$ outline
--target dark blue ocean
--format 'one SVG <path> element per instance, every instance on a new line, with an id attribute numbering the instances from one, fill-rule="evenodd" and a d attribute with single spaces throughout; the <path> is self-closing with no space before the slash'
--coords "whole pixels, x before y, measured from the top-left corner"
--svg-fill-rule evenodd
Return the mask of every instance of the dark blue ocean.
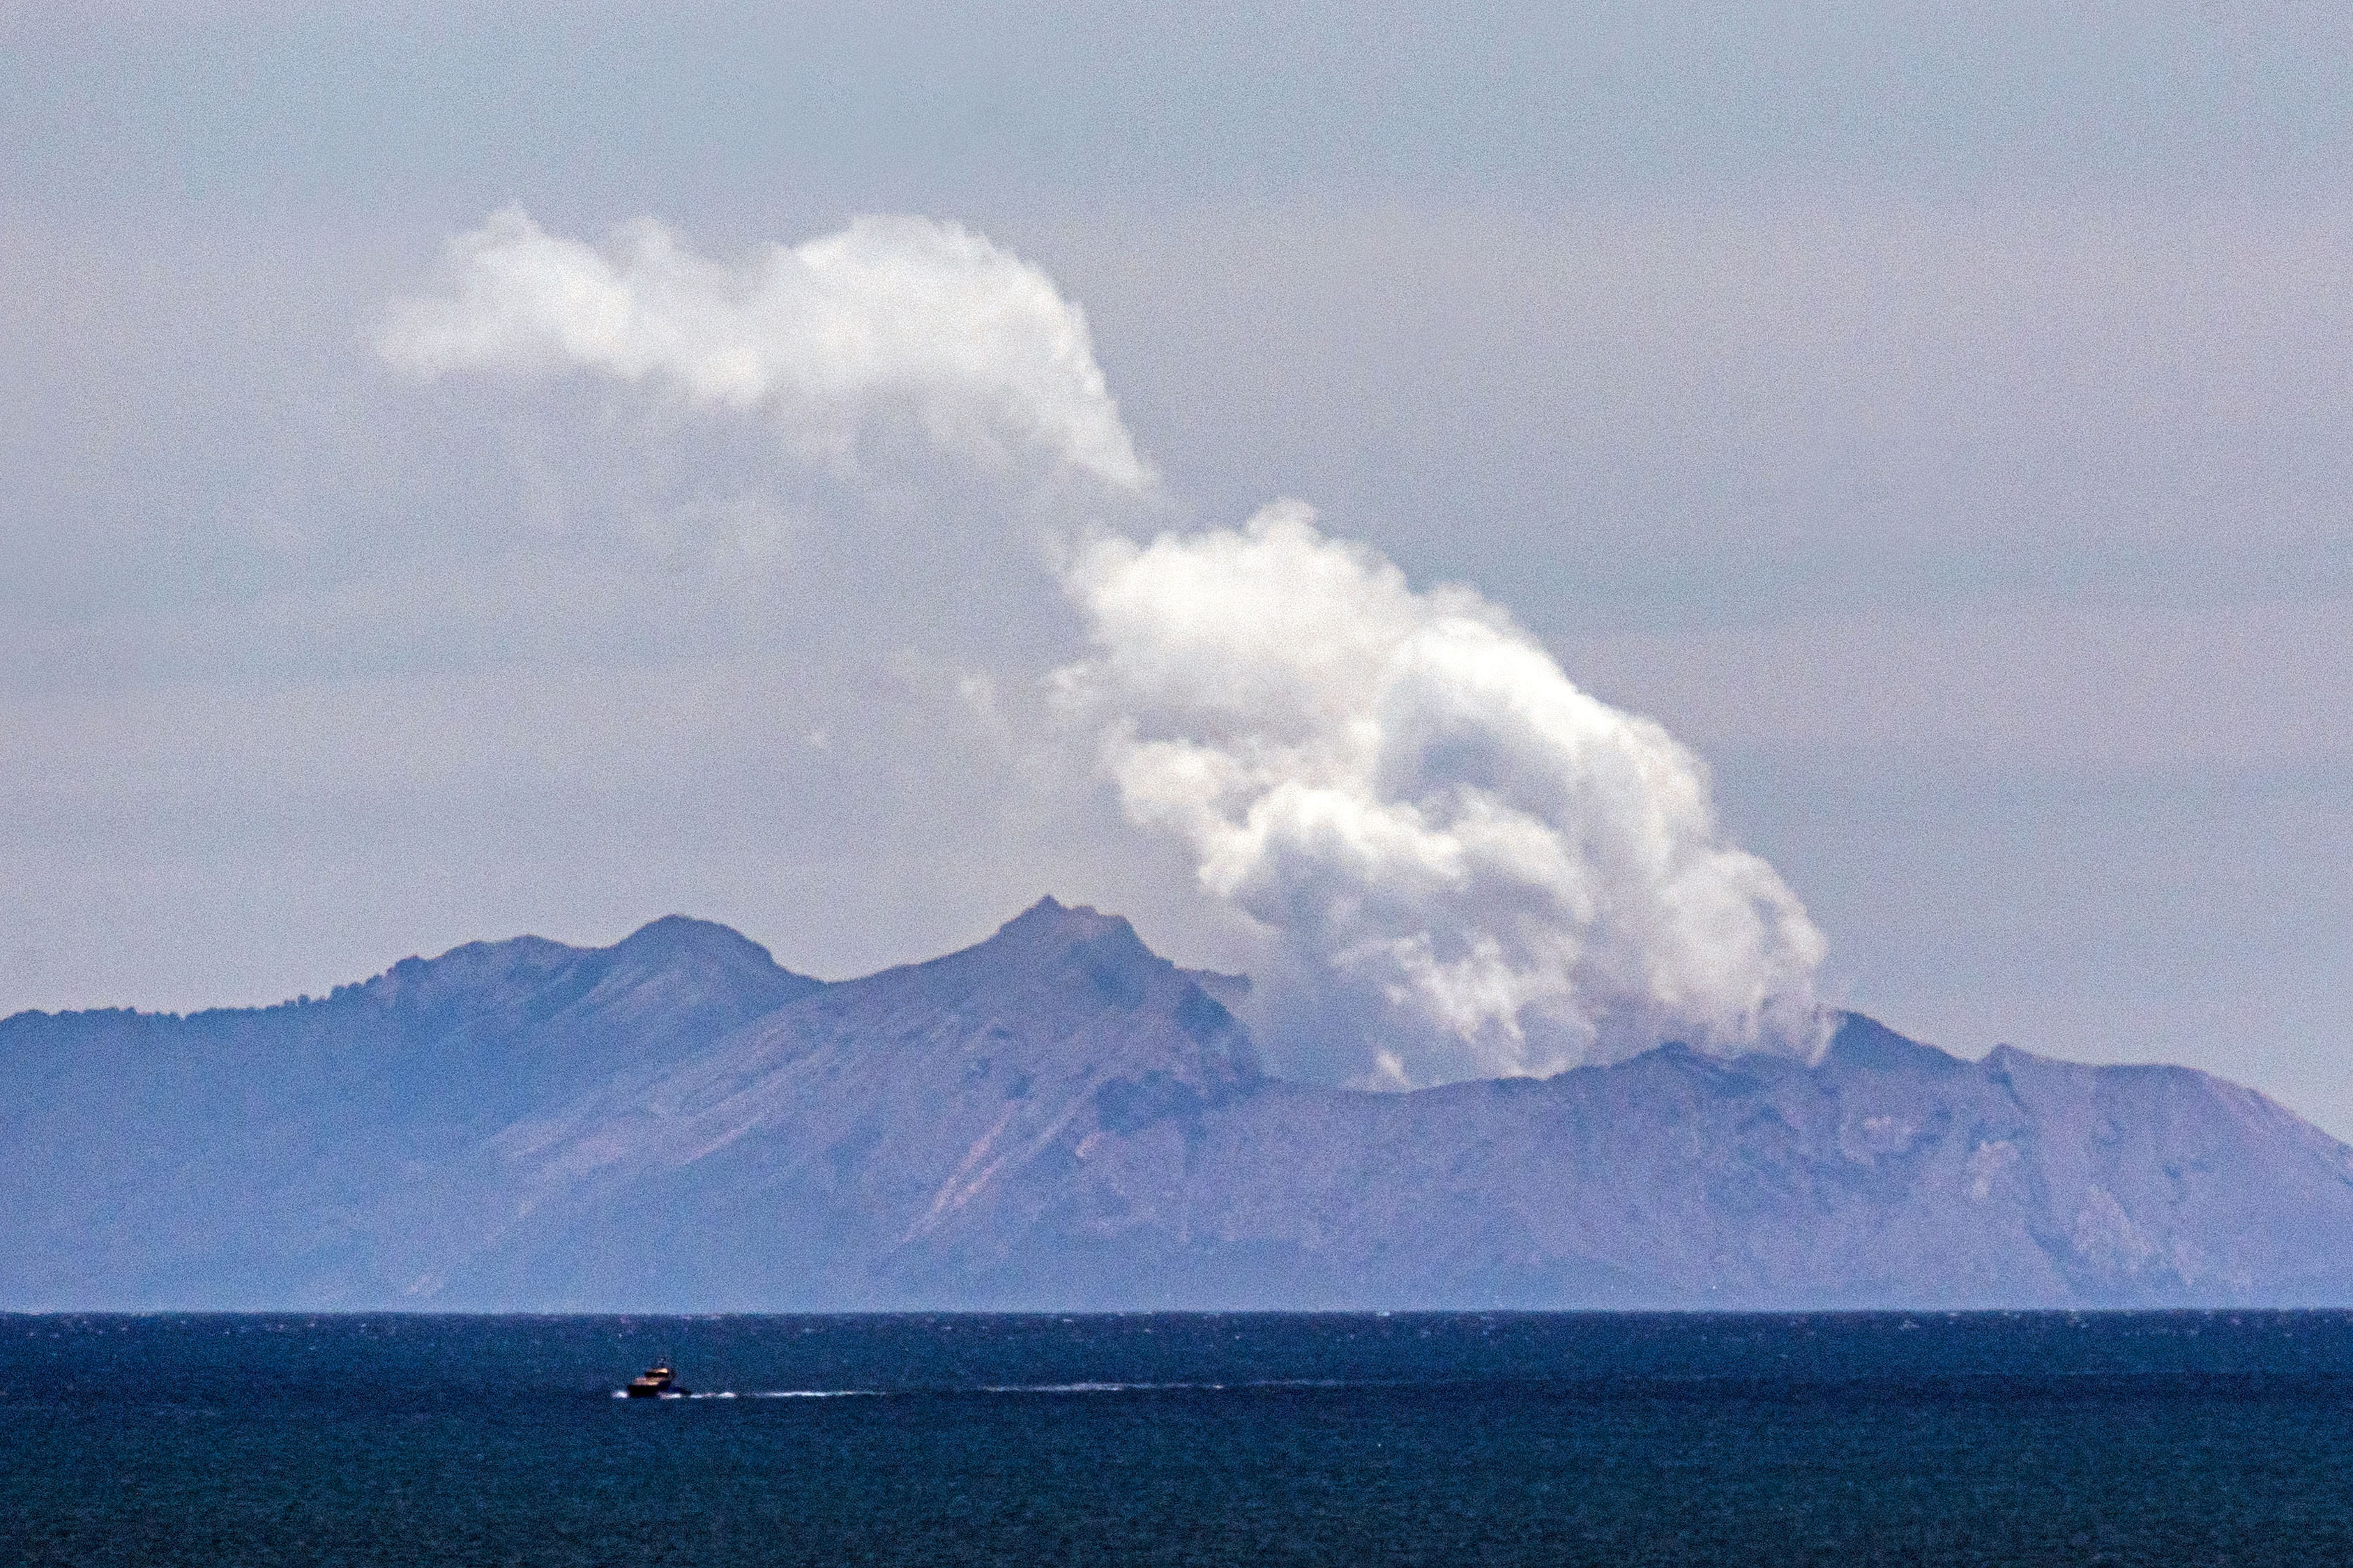
<path id="1" fill-rule="evenodd" d="M 0 1563 L 37 1564 L 1731 1564 L 2353 1563 L 2353 1314 L 1518 1315 L 733 1318 L 0 1317 Z M 667 1357 L 699 1398 L 627 1402 L 613 1395 L 630 1373 Z"/>

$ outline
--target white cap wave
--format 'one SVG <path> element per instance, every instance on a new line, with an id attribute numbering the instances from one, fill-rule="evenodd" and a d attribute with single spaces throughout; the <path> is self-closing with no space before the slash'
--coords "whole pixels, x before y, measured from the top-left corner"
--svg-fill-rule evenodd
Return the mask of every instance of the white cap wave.
<path id="1" fill-rule="evenodd" d="M 1093 727 L 1127 819 L 1187 846 L 1203 889 L 1271 934 L 1300 1016 L 1348 1032 L 1359 1079 L 1398 1087 L 1470 1077 L 1545 1073 L 1678 1039 L 1719 1055 L 1762 1048 L 1810 1055 L 1822 1037 L 1813 980 L 1825 943 L 1795 896 L 1768 864 L 1727 842 L 1713 807 L 1704 764 L 1659 726 L 1585 694 L 1508 615 L 1464 587 L 1416 591 L 1377 551 L 1322 534 L 1306 506 L 1283 501 L 1236 529 L 1164 534 L 1145 543 L 1074 527 L 1057 570 L 1091 630 L 1091 653 L 1054 676 L 1063 710 Z M 607 251 L 550 236 L 512 209 L 452 243 L 442 292 L 396 303 L 376 342 L 387 362 L 415 373 L 571 368 L 666 385 L 697 405 L 765 411 L 806 451 L 842 452 L 869 423 L 911 413 L 941 445 L 992 463 L 1031 452 L 1122 492 L 1155 486 L 1107 390 L 1082 314 L 1043 273 L 966 229 L 915 217 L 873 218 L 731 269 L 696 258 L 651 220 L 625 228 Z"/>

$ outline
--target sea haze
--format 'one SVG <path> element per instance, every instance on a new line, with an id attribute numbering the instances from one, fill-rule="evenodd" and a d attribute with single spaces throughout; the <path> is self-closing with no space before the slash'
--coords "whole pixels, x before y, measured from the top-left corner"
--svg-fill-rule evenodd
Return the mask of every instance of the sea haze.
<path id="1" fill-rule="evenodd" d="M 2134 1314 L 1523 1315 L 1519 1314 L 550 1318 L 202 1316 L 0 1318 L 0 1555 L 21 1563 L 622 1564 L 1075 1563 L 1264 1563 L 2250 1564 L 2344 1561 L 2353 1551 L 2353 1315 L 2251 1312 Z M 665 1357 L 702 1397 L 648 1402 L 614 1396 L 630 1373 Z"/>

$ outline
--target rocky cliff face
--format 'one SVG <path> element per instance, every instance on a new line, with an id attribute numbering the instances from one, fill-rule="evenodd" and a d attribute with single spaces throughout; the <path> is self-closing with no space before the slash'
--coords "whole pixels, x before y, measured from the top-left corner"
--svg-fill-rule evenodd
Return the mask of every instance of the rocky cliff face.
<path id="1" fill-rule="evenodd" d="M 1388 1096 L 1271 1081 L 1226 1005 L 1231 981 L 1182 972 L 1147 951 L 1123 920 L 1045 901 L 966 952 L 835 985 L 793 976 L 724 928 L 666 920 L 611 949 L 581 951 L 525 938 L 412 962 L 321 1003 L 178 1019 L 110 1013 L 0 1022 L 0 1152 L 11 1194 L 0 1227 L 0 1306 L 342 1306 L 660 1310 L 1008 1307 L 2094 1305 L 2353 1301 L 2353 1153 L 2253 1092 L 2182 1068 L 2075 1067 L 2007 1049 L 1969 1064 L 1850 1016 L 1821 1063 L 1713 1059 L 1671 1046 L 1614 1067 Z"/>

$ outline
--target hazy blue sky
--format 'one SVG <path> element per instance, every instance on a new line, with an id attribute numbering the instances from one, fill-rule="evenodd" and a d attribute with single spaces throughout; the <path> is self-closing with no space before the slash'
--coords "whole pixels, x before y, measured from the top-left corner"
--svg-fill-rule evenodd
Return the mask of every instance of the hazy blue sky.
<path id="1" fill-rule="evenodd" d="M 1426 582 L 1463 579 L 1512 608 L 1597 693 L 1655 716 L 1708 756 L 1734 833 L 1778 866 L 1830 939 L 1831 989 L 1897 1027 L 1972 1055 L 2002 1039 L 2055 1056 L 2189 1061 L 2251 1082 L 2352 1136 L 2353 561 L 2353 12 L 2330 4 L 1489 7 L 1048 7 L 787 9 L 378 5 L 328 20 L 277 5 L 0 5 L 0 1010 L 121 1003 L 176 1008 L 315 992 L 408 953 L 521 931 L 599 942 L 673 909 L 737 923 L 797 968 L 840 975 L 967 942 L 1044 890 L 1122 910 L 1178 957 L 1230 961 L 1236 946 L 1168 848 L 1133 836 L 1084 770 L 1017 744 L 997 711 L 1073 646 L 1070 610 L 987 523 L 1008 498 L 932 482 L 855 496 L 786 471 L 761 429 L 689 421 L 597 387 L 409 384 L 375 362 L 366 333 L 455 234 L 510 202 L 572 235 L 655 214 L 719 256 L 887 210 L 959 218 L 1045 268 L 1087 310 L 1113 392 L 1190 521 L 1223 523 L 1295 494 Z"/>

